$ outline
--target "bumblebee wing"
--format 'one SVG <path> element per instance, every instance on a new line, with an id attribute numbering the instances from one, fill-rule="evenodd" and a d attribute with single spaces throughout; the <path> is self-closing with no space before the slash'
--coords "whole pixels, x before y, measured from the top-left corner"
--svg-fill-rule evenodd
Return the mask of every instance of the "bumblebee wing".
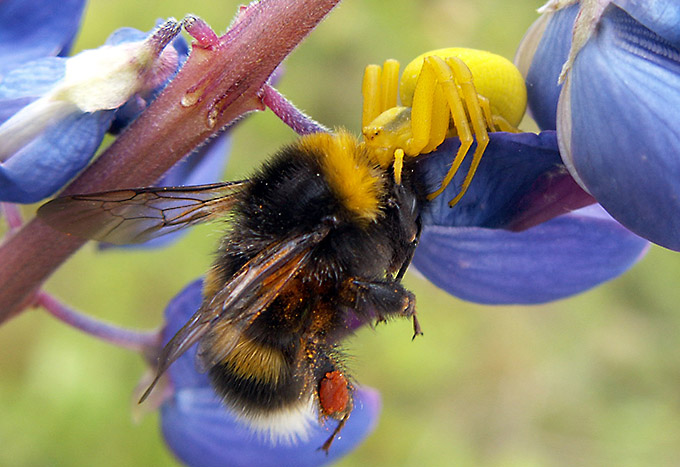
<path id="1" fill-rule="evenodd" d="M 79 237 L 117 244 L 140 243 L 160 235 L 167 234 L 194 224 L 211 220 L 225 214 L 233 205 L 238 195 L 247 185 L 248 181 L 239 181 L 187 187 L 155 187 L 119 190 L 98 193 L 61 197 L 53 200 L 40 207 L 37 214 L 41 219 L 56 229 Z"/>
<path id="2" fill-rule="evenodd" d="M 297 236 L 282 242 L 274 244 L 249 261 L 215 296 L 210 302 L 217 315 L 214 326 L 210 330 L 209 337 L 201 341 L 197 356 L 199 368 L 204 371 L 225 359 L 237 343 L 242 333 L 277 296 L 286 285 L 308 262 L 312 254 L 312 248 L 325 238 L 330 229 L 327 225 L 311 233 Z"/>
<path id="3" fill-rule="evenodd" d="M 216 295 L 205 301 L 189 321 L 164 347 L 159 357 L 156 377 L 139 401 L 141 402 L 148 396 L 160 377 L 168 367 L 195 343 L 216 327 L 229 326 L 232 331 L 229 335 L 234 337 L 225 339 L 218 352 L 213 349 L 208 353 L 204 347 L 198 358 L 205 367 L 224 358 L 236 344 L 241 332 L 267 307 L 283 288 L 310 259 L 312 250 L 328 233 L 330 228 L 325 226 L 315 232 L 296 236 L 284 241 L 278 242 L 265 249 L 245 264 Z"/>

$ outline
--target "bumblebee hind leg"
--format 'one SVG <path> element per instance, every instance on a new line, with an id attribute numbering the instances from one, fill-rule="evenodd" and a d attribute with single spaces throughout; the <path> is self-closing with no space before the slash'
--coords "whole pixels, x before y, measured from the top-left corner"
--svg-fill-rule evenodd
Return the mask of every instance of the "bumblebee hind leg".
<path id="1" fill-rule="evenodd" d="M 329 418 L 339 421 L 331 434 L 319 449 L 325 451 L 327 455 L 331 445 L 345 425 L 354 407 L 353 396 L 354 388 L 347 375 L 342 363 L 342 355 L 332 346 L 312 344 L 307 349 L 308 355 L 313 355 L 312 364 L 316 387 L 315 392 L 319 407 L 319 416 L 322 423 Z"/>

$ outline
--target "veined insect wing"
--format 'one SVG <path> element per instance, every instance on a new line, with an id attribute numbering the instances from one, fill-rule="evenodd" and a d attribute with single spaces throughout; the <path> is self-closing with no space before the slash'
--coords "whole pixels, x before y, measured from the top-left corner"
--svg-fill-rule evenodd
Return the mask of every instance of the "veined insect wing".
<path id="1" fill-rule="evenodd" d="M 37 215 L 48 224 L 58 230 L 82 238 L 97 240 L 115 244 L 141 243 L 155 237 L 175 231 L 191 225 L 212 220 L 225 214 L 233 205 L 238 195 L 249 182 L 239 181 L 187 187 L 154 187 L 118 190 L 89 194 L 60 197 L 53 200 L 40 207 Z"/>

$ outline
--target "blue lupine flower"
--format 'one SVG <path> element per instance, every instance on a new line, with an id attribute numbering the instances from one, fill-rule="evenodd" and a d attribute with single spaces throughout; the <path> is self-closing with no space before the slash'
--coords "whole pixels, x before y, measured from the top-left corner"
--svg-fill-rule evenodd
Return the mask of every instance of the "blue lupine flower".
<path id="1" fill-rule="evenodd" d="M 494 133 L 468 192 L 452 210 L 448 204 L 465 174 L 465 166 L 444 193 L 431 203 L 424 215 L 424 230 L 412 264 L 436 285 L 464 300 L 493 304 L 540 303 L 576 294 L 617 276 L 637 261 L 647 249 L 648 242 L 625 229 L 595 205 L 569 213 L 569 209 L 594 203 L 570 177 L 560 160 L 555 131 L 538 134 Z M 170 448 L 188 465 L 318 465 L 338 458 L 369 434 L 376 422 L 379 399 L 371 390 L 359 390 L 356 395 L 357 403 L 346 428 L 330 450 L 330 458 L 317 450 L 330 432 L 323 429 L 316 430 L 307 442 L 292 445 L 274 446 L 264 443 L 237 422 L 222 405 L 204 374 L 197 372 L 194 364 L 195 348 L 179 358 L 168 370 L 172 394 L 161 407 L 163 433 Z M 165 342 L 199 309 L 202 300 L 200 280 L 188 285 L 166 308 Z M 447 141 L 433 154 L 423 157 L 419 165 L 435 188 L 447 170 L 459 142 L 453 139 Z"/>
<path id="2" fill-rule="evenodd" d="M 24 0 L 3 0 L 0 4 L 0 62 L 0 77 L 7 70 L 36 59 L 51 56 L 62 56 L 68 54 L 72 42 L 79 27 L 86 0 L 62 0 L 58 2 L 51 0 L 33 0 L 29 2 Z"/>
<path id="3" fill-rule="evenodd" d="M 458 297 L 470 301 L 489 304 L 532 304 L 546 302 L 579 293 L 620 275 L 637 261 L 647 249 L 647 242 L 627 230 L 596 206 L 592 206 L 571 212 L 567 210 L 593 202 L 573 181 L 561 163 L 554 131 L 547 131 L 538 135 L 531 133 L 512 134 L 494 133 L 468 192 L 452 209 L 445 203 L 455 195 L 456 189 L 451 186 L 431 204 L 424 217 L 424 230 L 413 261 L 414 266 L 437 286 Z M 455 151 L 456 140 L 450 140 L 424 163 L 432 181 L 439 180 L 450 162 L 451 151 Z M 464 175 L 464 168 L 453 179 L 459 183 Z"/>
<path id="4" fill-rule="evenodd" d="M 659 0 L 652 2 L 625 0 L 604 1 L 586 2 L 546 14 L 531 28 L 518 53 L 518 61 L 527 78 L 530 110 L 542 129 L 557 128 L 562 157 L 571 174 L 616 219 L 635 233 L 668 248 L 680 250 L 680 129 L 676 121 L 680 98 L 680 4 L 675 0 Z M 562 85 L 557 85 L 560 73 L 564 80 Z M 575 39 L 570 51 L 572 28 Z"/>
<path id="5" fill-rule="evenodd" d="M 237 421 L 224 407 L 205 375 L 197 372 L 195 368 L 195 346 L 183 355 L 168 370 L 173 395 L 161 406 L 161 417 L 162 429 L 166 442 L 179 459 L 191 466 L 308 466 L 325 464 L 338 459 L 357 446 L 375 427 L 380 406 L 380 400 L 376 391 L 366 388 L 359 388 L 354 395 L 354 410 L 339 438 L 335 440 L 328 455 L 319 449 L 334 428 L 335 421 L 331 421 L 326 428 L 318 426 L 312 430 L 308 439 L 296 444 L 282 444 L 274 445 L 260 439 Z M 164 330 L 165 343 L 184 325 L 200 306 L 202 299 L 202 281 L 198 280 L 190 284 L 170 302 L 165 312 L 166 326 Z"/>
<path id="6" fill-rule="evenodd" d="M 170 20 L 145 39 L 140 41 L 140 33 L 128 28 L 111 36 L 107 44 L 98 49 L 85 51 L 71 58 L 47 57 L 34 60 L 6 70 L 0 78 L 0 146 L 0 200 L 25 203 L 38 201 L 56 192 L 88 164 L 114 118 L 115 110 L 131 99 L 139 100 L 140 96 L 149 97 L 155 89 L 163 85 L 176 71 L 180 60 L 174 47 L 164 48 L 179 33 L 180 23 Z M 64 42 L 71 41 L 73 30 L 64 30 Z M 14 21 L 12 14 L 3 14 L 0 20 Z M 2 48 L 13 49 L 6 42 Z"/>

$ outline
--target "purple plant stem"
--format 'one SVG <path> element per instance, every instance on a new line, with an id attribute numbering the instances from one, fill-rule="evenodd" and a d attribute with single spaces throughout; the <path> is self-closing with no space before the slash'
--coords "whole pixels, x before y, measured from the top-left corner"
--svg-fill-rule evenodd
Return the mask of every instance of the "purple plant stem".
<path id="1" fill-rule="evenodd" d="M 46 311 L 59 320 L 94 337 L 120 347 L 139 352 L 145 355 L 153 354 L 160 343 L 161 337 L 158 331 L 147 332 L 124 329 L 112 324 L 101 321 L 81 313 L 63 304 L 47 293 L 42 291 L 37 294 L 36 304 L 42 306 Z"/>
<path id="2" fill-rule="evenodd" d="M 328 129 L 305 114 L 296 107 L 274 88 L 268 84 L 265 84 L 262 89 L 261 96 L 263 104 L 270 109 L 286 124 L 299 134 L 302 135 L 320 132 L 329 132 Z"/>
<path id="3" fill-rule="evenodd" d="M 15 231 L 19 229 L 23 224 L 23 219 L 20 211 L 17 205 L 10 203 L 0 203 L 0 213 L 5 219 L 9 228 L 9 234 L 11 234 Z"/>
<path id="4" fill-rule="evenodd" d="M 212 135 L 244 113 L 263 108 L 258 94 L 268 78 L 279 64 L 306 35 L 317 25 L 340 0 L 262 0 L 243 9 L 226 34 L 220 38 L 219 44 L 208 48 L 193 47 L 187 62 L 177 76 L 154 102 L 86 171 L 67 187 L 63 194 L 84 193 L 152 184 L 175 163 Z M 86 241 L 60 233 L 34 218 L 0 247 L 0 323 L 14 315 L 27 305 L 42 283 L 74 252 Z"/>

